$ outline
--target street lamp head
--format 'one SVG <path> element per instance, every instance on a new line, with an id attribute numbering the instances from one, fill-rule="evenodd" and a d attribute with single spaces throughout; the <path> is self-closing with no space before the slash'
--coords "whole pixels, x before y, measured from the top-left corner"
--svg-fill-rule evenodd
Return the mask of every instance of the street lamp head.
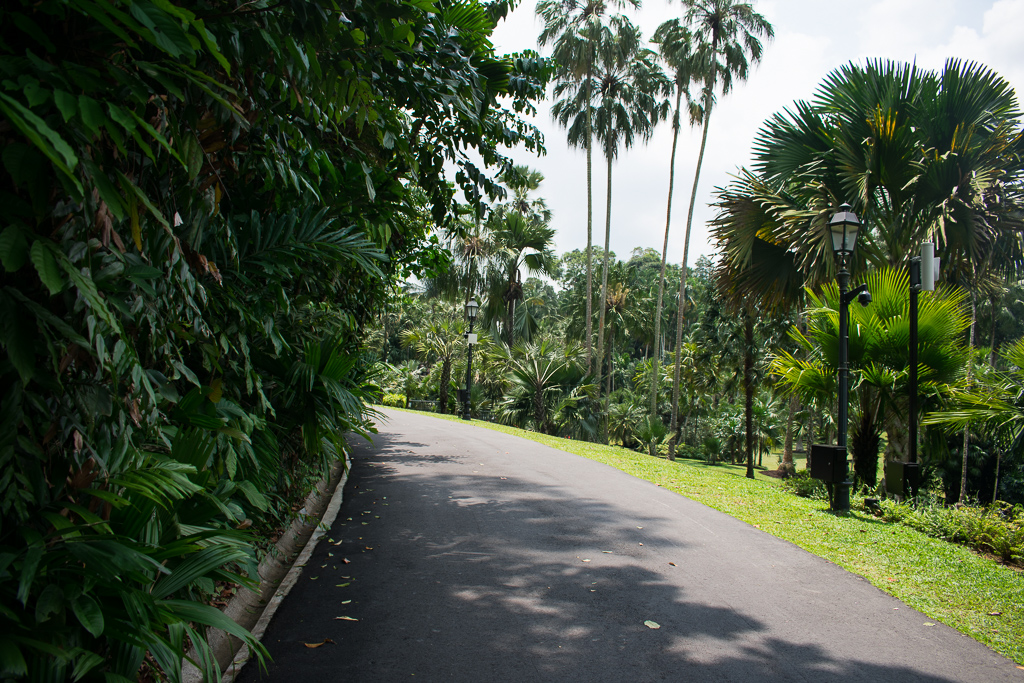
<path id="1" fill-rule="evenodd" d="M 469 321 L 473 321 L 476 319 L 479 306 L 475 299 L 470 299 L 465 305 L 465 312 L 466 316 Z"/>
<path id="2" fill-rule="evenodd" d="M 857 216 L 851 209 L 849 204 L 844 203 L 832 217 L 829 225 L 831 233 L 834 253 L 844 261 L 853 252 L 861 223 Z"/>

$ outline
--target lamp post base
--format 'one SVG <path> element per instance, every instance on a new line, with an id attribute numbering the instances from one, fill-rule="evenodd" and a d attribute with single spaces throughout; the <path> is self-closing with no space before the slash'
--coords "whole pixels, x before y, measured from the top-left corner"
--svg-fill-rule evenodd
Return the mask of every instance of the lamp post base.
<path id="1" fill-rule="evenodd" d="M 835 483 L 834 499 L 832 509 L 833 512 L 849 512 L 851 505 L 851 494 L 852 482 L 848 480 Z"/>

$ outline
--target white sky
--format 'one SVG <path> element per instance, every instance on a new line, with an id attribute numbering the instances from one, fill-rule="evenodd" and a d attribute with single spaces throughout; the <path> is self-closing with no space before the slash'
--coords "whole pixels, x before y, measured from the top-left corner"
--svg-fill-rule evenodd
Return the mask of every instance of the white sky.
<path id="1" fill-rule="evenodd" d="M 1009 81 L 1019 92 L 1024 86 L 1024 0 L 754 0 L 754 7 L 774 25 L 776 39 L 767 45 L 761 65 L 727 97 L 720 97 L 711 119 L 706 153 L 698 189 L 691 243 L 690 266 L 700 255 L 714 252 L 706 231 L 714 189 L 726 185 L 739 167 L 749 165 L 752 140 L 765 119 L 799 99 L 811 99 L 818 85 L 830 71 L 848 62 L 876 58 L 913 61 L 926 68 L 937 69 L 951 56 L 984 63 Z M 623 259 L 636 247 L 653 247 L 660 253 L 663 242 L 672 130 L 666 121 L 647 144 L 622 151 L 613 168 L 611 248 Z M 541 158 L 517 149 L 511 154 L 515 161 L 539 170 L 547 177 L 539 191 L 553 211 L 557 254 L 586 246 L 586 179 L 585 152 L 567 148 L 564 131 L 552 121 L 547 100 L 534 122 L 545 134 L 547 154 Z M 668 259 L 681 263 L 686 215 L 700 141 L 700 128 L 684 128 L 680 134 Z M 499 54 L 534 49 L 543 24 L 535 15 L 535 0 L 526 0 L 496 30 L 492 39 Z M 682 14 L 681 5 L 660 0 L 645 0 L 641 11 L 627 13 L 648 39 L 662 21 Z M 604 246 L 606 167 L 603 158 L 594 150 L 594 244 Z"/>

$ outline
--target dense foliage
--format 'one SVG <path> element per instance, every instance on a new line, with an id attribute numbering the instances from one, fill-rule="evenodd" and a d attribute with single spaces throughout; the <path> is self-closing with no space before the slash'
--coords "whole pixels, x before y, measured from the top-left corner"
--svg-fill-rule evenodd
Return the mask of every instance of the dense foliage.
<path id="1" fill-rule="evenodd" d="M 345 450 L 344 432 L 364 430 L 365 367 L 358 353 L 362 327 L 401 277 L 436 273 L 448 263 L 430 227 L 452 223 L 454 190 L 440 171 L 453 163 L 464 190 L 502 192 L 478 164 L 506 169 L 503 146 L 540 147 L 539 134 L 519 118 L 542 93 L 547 66 L 534 55 L 497 56 L 487 38 L 509 3 L 393 1 L 375 3 L 128 0 L 21 0 L 0 8 L 0 193 L 5 209 L 0 228 L 0 345 L 0 516 L 0 668 L 8 678 L 134 680 L 143 664 L 177 681 L 187 641 L 210 681 L 217 675 L 203 632 L 206 624 L 247 635 L 204 601 L 218 580 L 249 581 L 258 555 L 247 527 L 272 528 L 289 514 L 290 501 Z"/>

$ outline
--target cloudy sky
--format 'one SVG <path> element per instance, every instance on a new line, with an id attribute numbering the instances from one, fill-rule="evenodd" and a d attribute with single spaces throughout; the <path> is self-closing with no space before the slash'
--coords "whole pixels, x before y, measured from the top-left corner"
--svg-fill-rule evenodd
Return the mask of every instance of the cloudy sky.
<path id="1" fill-rule="evenodd" d="M 697 194 L 690 259 L 715 251 L 705 228 L 713 213 L 708 207 L 716 187 L 725 186 L 739 167 L 749 165 L 751 142 L 764 120 L 799 99 L 811 99 L 817 86 L 830 71 L 849 62 L 875 58 L 914 61 L 926 68 L 939 69 L 949 56 L 982 62 L 1004 77 L 1020 92 L 1024 92 L 1024 43 L 1019 32 L 1024 23 L 1024 0 L 754 0 L 754 7 L 775 27 L 775 39 L 767 45 L 761 65 L 727 97 L 721 98 L 712 115 L 707 148 Z M 612 248 L 622 259 L 638 246 L 662 250 L 672 130 L 664 123 L 647 144 L 621 153 L 613 168 Z M 549 113 L 550 102 L 544 102 L 534 123 L 545 133 L 547 154 L 539 158 L 520 150 L 511 154 L 515 160 L 542 171 L 547 178 L 539 191 L 553 209 L 557 253 L 586 246 L 586 192 L 585 153 L 567 148 L 563 131 L 554 124 Z M 668 257 L 674 263 L 682 260 L 685 219 L 700 140 L 700 129 L 682 129 L 677 160 L 675 196 Z M 535 0 L 525 0 L 495 32 L 493 40 L 500 53 L 534 49 L 543 24 L 535 17 Z M 681 5 L 660 0 L 644 0 L 643 9 L 628 14 L 649 38 L 660 23 L 682 13 Z M 594 243 L 603 246 L 606 173 L 604 160 L 594 154 Z"/>

